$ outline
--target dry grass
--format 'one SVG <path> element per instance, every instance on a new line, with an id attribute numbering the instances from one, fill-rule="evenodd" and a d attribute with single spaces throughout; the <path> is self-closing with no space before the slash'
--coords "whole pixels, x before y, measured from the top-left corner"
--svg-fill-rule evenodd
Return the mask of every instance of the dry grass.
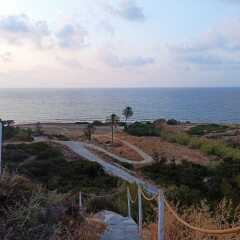
<path id="1" fill-rule="evenodd" d="M 210 158 L 202 153 L 198 150 L 191 149 L 187 147 L 165 141 L 159 137 L 137 137 L 133 136 L 123 133 L 117 135 L 119 138 L 125 140 L 134 145 L 138 147 L 147 153 L 152 156 L 156 153 L 157 153 L 161 156 L 163 156 L 170 160 L 174 158 L 178 161 L 185 160 L 204 165 L 209 163 Z"/>
<path id="2" fill-rule="evenodd" d="M 107 226 L 103 223 L 93 218 L 88 218 L 86 221 L 81 223 L 76 221 L 73 219 L 65 219 L 65 220 L 58 228 L 56 235 L 56 240 L 98 240 L 100 239 L 102 234 L 105 230 Z"/>
<path id="3" fill-rule="evenodd" d="M 28 179 L 24 177 L 16 175 L 12 175 L 5 173 L 0 179 L 0 239 L 7 240 L 40 240 L 44 239 L 69 240 L 98 240 L 105 229 L 105 225 L 92 219 L 88 219 L 79 214 L 77 208 L 75 212 L 69 211 L 70 207 L 68 203 L 64 200 L 66 195 L 59 194 L 54 191 L 48 191 L 39 185 L 34 184 Z"/>
<path id="4" fill-rule="evenodd" d="M 240 212 L 240 208 L 237 208 L 234 212 L 233 209 L 232 203 L 225 200 L 223 200 L 219 205 L 214 215 L 211 214 L 209 208 L 203 203 L 201 207 L 197 208 L 193 207 L 186 209 L 181 209 L 182 212 L 181 217 L 186 221 L 192 225 L 202 228 L 209 229 L 224 229 L 236 227 L 238 225 L 239 227 Z M 168 240 L 240 240 L 240 233 L 231 235 L 221 236 L 212 236 L 196 232 L 184 226 L 175 219 L 172 214 L 166 211 L 165 224 L 165 239 Z M 144 240 L 148 240 L 152 239 L 151 234 L 150 226 L 146 226 L 144 230 Z"/>

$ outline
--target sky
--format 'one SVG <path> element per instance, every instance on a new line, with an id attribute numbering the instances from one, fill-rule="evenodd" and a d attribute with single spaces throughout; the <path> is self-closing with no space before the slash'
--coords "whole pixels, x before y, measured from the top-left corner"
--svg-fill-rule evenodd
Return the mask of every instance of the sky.
<path id="1" fill-rule="evenodd" d="M 51 88 L 146 87 L 240 87 L 240 0 L 144 0 L 40 0 L 9 0 L 1 2 L 0 13 L 0 88 Z"/>

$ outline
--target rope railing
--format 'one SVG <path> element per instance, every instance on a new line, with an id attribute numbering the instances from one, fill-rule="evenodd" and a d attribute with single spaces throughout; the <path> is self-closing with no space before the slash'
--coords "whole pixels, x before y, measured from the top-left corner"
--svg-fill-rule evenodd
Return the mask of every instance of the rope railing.
<path id="1" fill-rule="evenodd" d="M 233 234 L 240 233 L 240 226 L 238 227 L 226 229 L 217 230 L 201 228 L 193 226 L 192 225 L 188 223 L 179 216 L 167 201 L 168 200 L 164 199 L 164 202 L 167 208 L 172 214 L 176 219 L 176 220 L 182 224 L 186 227 L 194 231 L 201 233 L 212 235 L 228 235 Z"/>
<path id="2" fill-rule="evenodd" d="M 158 199 L 159 195 L 159 193 L 158 193 L 154 196 L 153 197 L 149 197 L 144 193 L 143 188 L 140 188 L 141 193 L 144 199 L 148 201 L 153 201 Z"/>
<path id="3" fill-rule="evenodd" d="M 227 235 L 240 234 L 240 226 L 226 229 L 210 229 L 193 226 L 180 217 L 178 213 L 174 210 L 164 196 L 165 195 L 161 192 L 160 192 L 152 197 L 147 196 L 147 195 L 144 191 L 143 187 L 139 186 L 138 185 L 138 190 L 141 194 L 142 197 L 147 201 L 151 202 L 155 200 L 158 200 L 158 240 L 164 240 L 164 217 L 165 207 L 166 205 L 166 209 L 170 211 L 170 212 L 178 222 L 193 231 L 198 232 L 203 234 L 207 234 L 213 236 L 220 236 Z M 141 234 L 141 229 L 140 232 Z"/>
<path id="4" fill-rule="evenodd" d="M 178 222 L 187 228 L 193 231 L 214 236 L 219 235 L 219 236 L 236 234 L 240 234 L 240 226 L 226 229 L 210 229 L 194 226 L 189 223 L 179 216 L 179 215 L 173 208 L 164 196 L 163 192 L 159 191 L 160 192 L 151 197 L 146 194 L 142 186 L 138 185 L 138 189 L 135 198 L 133 198 L 129 187 L 127 187 L 127 195 L 128 213 L 128 217 L 131 218 L 131 205 L 136 203 L 138 200 L 138 219 L 139 235 L 142 236 L 143 217 L 142 202 L 142 198 L 151 203 L 151 206 L 153 206 L 153 201 L 157 200 L 158 204 L 158 222 L 157 226 L 158 231 L 157 236 L 158 234 L 158 240 L 164 240 L 164 226 L 165 208 L 171 213 Z M 79 212 L 83 207 L 83 197 L 98 198 L 104 198 L 113 197 L 124 192 L 120 191 L 109 194 L 105 194 L 97 195 L 90 193 L 79 192 L 69 195 L 65 200 L 70 201 L 68 200 L 76 201 L 76 196 L 78 196 L 78 200 Z"/>

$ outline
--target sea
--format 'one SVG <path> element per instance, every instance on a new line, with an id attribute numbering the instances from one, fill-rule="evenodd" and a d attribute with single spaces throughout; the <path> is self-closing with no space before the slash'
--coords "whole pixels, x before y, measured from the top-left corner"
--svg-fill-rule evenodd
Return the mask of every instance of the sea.
<path id="1" fill-rule="evenodd" d="M 240 88 L 122 88 L 120 89 L 0 89 L 0 118 L 6 120 L 14 120 L 18 123 L 47 122 L 72 122 L 100 120 L 103 121 L 112 113 L 122 116 L 123 109 L 127 106 L 131 106 L 134 112 L 131 121 L 150 121 L 161 118 L 170 119 L 172 118 L 183 121 L 189 121 L 199 123 L 208 123 L 212 122 L 219 123 L 240 123 Z"/>

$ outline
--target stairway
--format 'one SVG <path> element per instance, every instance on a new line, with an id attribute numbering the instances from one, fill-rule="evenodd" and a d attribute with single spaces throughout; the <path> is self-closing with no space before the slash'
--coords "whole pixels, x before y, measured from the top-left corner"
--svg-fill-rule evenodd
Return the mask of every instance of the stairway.
<path id="1" fill-rule="evenodd" d="M 127 217 L 124 217 L 116 213 L 109 211 L 103 211 L 97 214 L 99 219 L 100 218 L 107 226 L 107 227 L 101 238 L 101 240 L 140 240 L 140 238 L 138 232 L 138 227 L 136 223 L 131 219 Z"/>

